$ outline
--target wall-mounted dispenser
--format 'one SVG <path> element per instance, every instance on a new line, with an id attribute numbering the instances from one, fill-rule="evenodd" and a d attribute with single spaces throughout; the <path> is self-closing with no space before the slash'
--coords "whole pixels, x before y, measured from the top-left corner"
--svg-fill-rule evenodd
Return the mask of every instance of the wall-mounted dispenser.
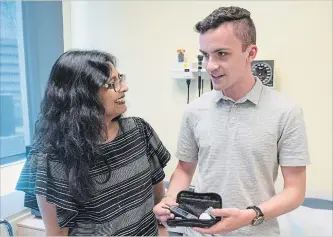
<path id="1" fill-rule="evenodd" d="M 178 62 L 184 62 L 185 61 L 185 57 L 184 52 L 185 54 L 185 49 L 177 49 L 178 57 Z"/>

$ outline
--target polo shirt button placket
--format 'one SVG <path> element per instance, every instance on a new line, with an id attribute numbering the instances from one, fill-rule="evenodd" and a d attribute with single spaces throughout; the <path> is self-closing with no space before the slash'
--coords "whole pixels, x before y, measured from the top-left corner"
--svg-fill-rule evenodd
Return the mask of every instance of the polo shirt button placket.
<path id="1" fill-rule="evenodd" d="M 235 113 L 236 103 L 235 103 L 231 105 L 229 115 L 229 128 L 233 128 L 235 125 L 235 118 L 236 120 L 235 115 Z"/>

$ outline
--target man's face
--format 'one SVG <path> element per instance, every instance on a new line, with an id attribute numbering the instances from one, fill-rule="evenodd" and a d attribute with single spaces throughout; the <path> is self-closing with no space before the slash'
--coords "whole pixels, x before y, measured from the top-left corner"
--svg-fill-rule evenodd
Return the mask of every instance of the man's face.
<path id="1" fill-rule="evenodd" d="M 225 90 L 233 88 L 246 76 L 251 68 L 251 62 L 254 58 L 256 53 L 256 46 L 249 46 L 245 52 L 242 51 L 242 42 L 234 34 L 233 25 L 229 23 L 226 23 L 219 26 L 218 28 L 210 30 L 200 35 L 199 41 L 200 45 L 200 50 L 204 57 L 204 66 L 209 74 L 212 81 L 213 86 L 215 90 Z M 253 51 L 255 51 L 253 57 Z"/>

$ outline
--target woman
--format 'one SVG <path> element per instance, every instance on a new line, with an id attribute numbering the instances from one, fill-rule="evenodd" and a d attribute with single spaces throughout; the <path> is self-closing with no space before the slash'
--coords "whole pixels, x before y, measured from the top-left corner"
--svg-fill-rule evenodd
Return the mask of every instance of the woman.
<path id="1" fill-rule="evenodd" d="M 115 58 L 108 54 L 98 51 L 85 51 L 73 50 L 65 53 L 56 61 L 52 69 L 42 104 L 40 117 L 36 125 L 36 135 L 33 149 L 27 160 L 17 185 L 17 189 L 26 192 L 25 205 L 30 208 L 40 210 L 46 229 L 46 234 L 54 236 L 65 235 L 108 235 L 145 236 L 158 234 L 157 222 L 152 211 L 154 204 L 158 203 L 164 194 L 163 180 L 165 175 L 163 170 L 170 158 L 170 154 L 163 145 L 150 125 L 141 118 L 133 117 L 125 118 L 121 115 L 127 110 L 125 103 L 125 94 L 128 89 L 124 81 L 124 75 L 120 74 L 115 67 Z"/>

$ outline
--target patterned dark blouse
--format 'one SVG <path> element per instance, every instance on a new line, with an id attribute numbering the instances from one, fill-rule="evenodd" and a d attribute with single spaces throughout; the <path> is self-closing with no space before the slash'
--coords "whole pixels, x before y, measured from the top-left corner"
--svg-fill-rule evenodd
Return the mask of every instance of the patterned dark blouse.
<path id="1" fill-rule="evenodd" d="M 56 205 L 59 227 L 69 227 L 69 235 L 79 235 L 100 236 L 104 235 L 141 236 L 154 236 L 158 235 L 157 222 L 152 211 L 154 205 L 153 186 L 164 179 L 165 175 L 163 170 L 170 158 L 170 154 L 150 125 L 141 118 L 131 117 L 120 119 L 121 130 L 117 137 L 112 141 L 101 145 L 102 152 L 111 168 L 111 178 L 104 185 L 103 182 L 109 172 L 103 160 L 90 167 L 90 176 L 96 189 L 93 196 L 89 201 L 81 203 L 76 202 L 70 192 L 68 182 L 68 175 L 64 166 L 59 159 L 46 159 L 45 155 L 33 153 L 28 157 L 18 182 L 16 189 L 25 192 L 25 206 L 38 210 L 36 195 L 40 195 L 46 198 L 48 202 Z"/>

